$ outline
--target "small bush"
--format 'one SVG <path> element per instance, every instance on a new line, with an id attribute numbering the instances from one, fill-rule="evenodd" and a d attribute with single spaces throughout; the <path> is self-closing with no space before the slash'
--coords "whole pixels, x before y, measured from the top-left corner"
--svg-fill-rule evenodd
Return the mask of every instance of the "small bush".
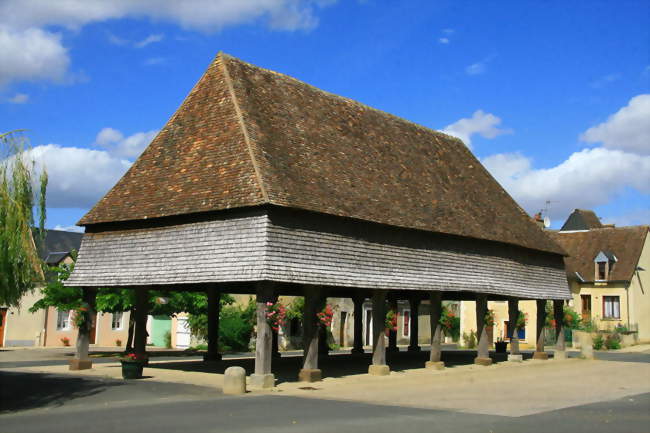
<path id="1" fill-rule="evenodd" d="M 122 341 L 120 339 L 116 339 L 115 341 L 115 345 L 119 347 L 122 345 Z"/>
<path id="2" fill-rule="evenodd" d="M 614 350 L 622 348 L 620 343 L 621 341 L 620 335 L 618 333 L 614 333 L 609 335 L 608 335 L 606 339 L 605 340 L 605 347 L 609 350 Z"/>
<path id="3" fill-rule="evenodd" d="M 625 326 L 621 324 L 619 324 L 614 328 L 614 332 L 620 334 L 625 334 L 629 333 L 629 329 Z"/>
<path id="4" fill-rule="evenodd" d="M 171 333 L 170 331 L 166 331 L 164 335 L 164 339 L 165 345 L 166 348 L 170 349 L 172 348 L 171 337 Z"/>
<path id="5" fill-rule="evenodd" d="M 463 333 L 463 338 L 464 346 L 469 349 L 473 349 L 476 348 L 477 340 L 475 331 L 471 330 L 473 331 L 470 331 L 469 336 L 467 333 Z"/>
<path id="6" fill-rule="evenodd" d="M 593 349 L 597 350 L 601 350 L 603 347 L 604 343 L 604 339 L 602 335 L 600 334 L 598 334 L 593 340 Z"/>

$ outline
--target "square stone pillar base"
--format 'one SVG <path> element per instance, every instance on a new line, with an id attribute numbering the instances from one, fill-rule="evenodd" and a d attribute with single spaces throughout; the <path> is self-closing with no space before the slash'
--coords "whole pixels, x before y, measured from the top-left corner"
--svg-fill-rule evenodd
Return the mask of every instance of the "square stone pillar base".
<path id="1" fill-rule="evenodd" d="M 509 362 L 522 362 L 523 360 L 523 355 L 521 354 L 509 354 L 507 359 L 508 359 Z"/>
<path id="2" fill-rule="evenodd" d="M 548 353 L 544 352 L 539 352 L 535 351 L 532 358 L 538 360 L 548 360 Z"/>
<path id="3" fill-rule="evenodd" d="M 81 370 L 92 369 L 92 360 L 90 359 L 78 359 L 74 358 L 69 361 L 69 370 L 75 371 L 77 370 Z"/>
<path id="4" fill-rule="evenodd" d="M 250 384 L 251 388 L 263 389 L 267 389 L 275 387 L 275 378 L 273 374 L 250 374 Z"/>
<path id="5" fill-rule="evenodd" d="M 490 358 L 476 357 L 474 361 L 475 364 L 484 366 L 488 366 L 492 364 L 492 359 Z"/>
<path id="6" fill-rule="evenodd" d="M 377 365 L 371 364 L 369 367 L 368 374 L 373 375 L 382 376 L 389 375 L 390 373 L 390 369 L 388 365 Z"/>
<path id="7" fill-rule="evenodd" d="M 316 382 L 322 380 L 321 369 L 301 369 L 299 373 L 298 378 L 300 382 Z"/>
<path id="8" fill-rule="evenodd" d="M 566 351 L 560 350 L 556 350 L 555 352 L 554 350 L 554 354 L 553 358 L 556 360 L 565 360 L 567 359 L 567 355 Z"/>
<path id="9" fill-rule="evenodd" d="M 442 370 L 446 367 L 445 366 L 444 362 L 440 361 L 426 361 L 425 366 L 425 368 L 430 369 L 438 370 Z"/>

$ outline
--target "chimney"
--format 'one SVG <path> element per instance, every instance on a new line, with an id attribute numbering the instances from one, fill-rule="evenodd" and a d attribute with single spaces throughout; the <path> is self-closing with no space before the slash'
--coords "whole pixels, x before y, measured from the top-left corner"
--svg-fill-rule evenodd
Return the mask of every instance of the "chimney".
<path id="1" fill-rule="evenodd" d="M 539 212 L 534 215 L 533 219 L 538 226 L 542 229 L 544 229 L 545 228 L 544 224 L 544 220 L 542 217 L 542 216 L 541 212 Z"/>

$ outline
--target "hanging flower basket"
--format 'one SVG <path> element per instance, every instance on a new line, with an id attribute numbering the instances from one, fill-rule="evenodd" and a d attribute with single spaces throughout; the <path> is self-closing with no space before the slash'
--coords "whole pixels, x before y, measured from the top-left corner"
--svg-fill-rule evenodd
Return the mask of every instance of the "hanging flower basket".
<path id="1" fill-rule="evenodd" d="M 332 323 L 334 311 L 331 305 L 327 304 L 321 311 L 316 314 L 319 321 L 320 325 L 325 327 L 329 329 Z"/>
<path id="2" fill-rule="evenodd" d="M 84 303 L 81 306 L 74 310 L 73 319 L 73 325 L 79 329 L 85 328 L 90 322 L 90 310 L 88 304 Z"/>
<path id="3" fill-rule="evenodd" d="M 443 307 L 442 313 L 439 322 L 445 335 L 450 336 L 453 328 L 455 319 L 456 317 L 454 313 L 450 309 Z"/>
<path id="4" fill-rule="evenodd" d="M 489 311 L 488 309 L 486 315 L 485 313 L 484 322 L 484 326 L 488 328 L 492 328 L 494 326 L 495 322 L 495 318 L 494 311 L 490 309 Z"/>
<path id="5" fill-rule="evenodd" d="M 518 317 L 515 325 L 515 329 L 519 330 L 524 329 L 528 321 L 528 314 L 523 312 L 520 309 L 518 312 Z"/>
<path id="6" fill-rule="evenodd" d="M 267 322 L 274 332 L 279 332 L 280 327 L 284 326 L 286 317 L 286 309 L 284 305 L 279 302 L 274 303 L 270 302 L 267 302 L 266 317 Z"/>
<path id="7" fill-rule="evenodd" d="M 395 332 L 396 330 L 397 332 L 398 322 L 398 314 L 392 309 L 391 309 L 387 312 L 385 322 L 385 329 L 387 333 L 391 331 Z"/>

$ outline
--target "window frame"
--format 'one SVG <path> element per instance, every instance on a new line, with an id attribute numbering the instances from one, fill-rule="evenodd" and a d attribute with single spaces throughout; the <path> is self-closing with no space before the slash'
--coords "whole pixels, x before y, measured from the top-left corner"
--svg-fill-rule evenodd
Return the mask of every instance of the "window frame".
<path id="1" fill-rule="evenodd" d="M 57 310 L 57 314 L 56 329 L 58 331 L 69 331 L 71 328 L 71 320 L 70 316 L 71 314 L 71 310 Z M 63 316 L 64 314 L 68 314 L 64 317 Z"/>
<path id="2" fill-rule="evenodd" d="M 123 312 L 114 312 L 113 314 L 112 312 L 111 323 L 111 330 L 114 331 L 120 331 L 124 329 L 124 316 Z M 119 315 L 119 326 L 117 327 L 114 326 L 115 324 L 116 315 Z"/>
<path id="3" fill-rule="evenodd" d="M 410 338 L 411 327 L 411 323 L 412 319 L 410 308 L 407 308 L 402 310 L 402 333 L 401 333 L 403 338 Z"/>
<path id="4" fill-rule="evenodd" d="M 602 316 L 604 320 L 621 320 L 621 314 L 620 295 L 603 295 L 602 298 L 603 309 L 602 310 Z M 607 304 L 611 302 L 611 311 L 612 315 L 607 315 Z"/>

